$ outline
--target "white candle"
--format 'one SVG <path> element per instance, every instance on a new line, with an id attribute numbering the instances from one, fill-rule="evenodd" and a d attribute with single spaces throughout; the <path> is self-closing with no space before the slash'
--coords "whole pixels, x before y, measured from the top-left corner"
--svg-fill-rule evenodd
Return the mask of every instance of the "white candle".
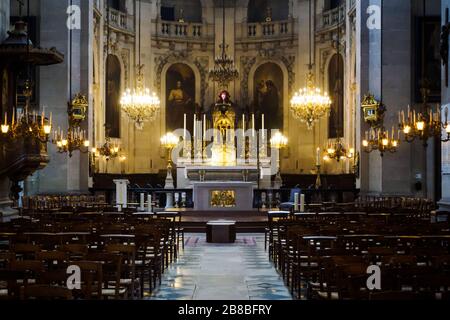
<path id="1" fill-rule="evenodd" d="M 194 140 L 195 142 L 196 132 L 196 114 L 194 114 L 193 130 L 193 134 Z"/>
<path id="2" fill-rule="evenodd" d="M 206 141 L 206 114 L 204 114 L 203 117 L 203 140 Z"/>
<path id="3" fill-rule="evenodd" d="M 265 134 L 264 131 L 264 114 L 262 114 L 262 138 L 264 139 Z"/>
<path id="4" fill-rule="evenodd" d="M 255 116 L 256 115 L 252 114 L 252 137 L 256 136 L 255 135 Z"/>
<path id="5" fill-rule="evenodd" d="M 144 203 L 145 199 L 145 195 L 144 193 L 140 193 L 140 209 L 142 212 L 145 208 L 145 204 Z"/>
<path id="6" fill-rule="evenodd" d="M 294 193 L 294 211 L 297 212 L 299 208 L 299 193 Z"/>
<path id="7" fill-rule="evenodd" d="M 316 166 L 319 166 L 320 164 L 320 150 L 319 146 L 316 150 Z"/>
<path id="8" fill-rule="evenodd" d="M 152 212 L 152 198 L 151 194 L 148 194 L 148 212 Z"/>
<path id="9" fill-rule="evenodd" d="M 184 124 L 183 129 L 184 127 L 183 134 L 183 139 L 185 142 L 186 138 L 186 127 L 187 123 L 186 112 L 184 115 Z"/>
<path id="10" fill-rule="evenodd" d="M 242 129 L 243 133 L 242 134 L 244 138 L 245 136 L 245 114 L 243 114 L 242 117 Z"/>
<path id="11" fill-rule="evenodd" d="M 304 212 L 305 210 L 305 196 L 306 195 L 302 194 L 300 196 L 300 212 Z"/>

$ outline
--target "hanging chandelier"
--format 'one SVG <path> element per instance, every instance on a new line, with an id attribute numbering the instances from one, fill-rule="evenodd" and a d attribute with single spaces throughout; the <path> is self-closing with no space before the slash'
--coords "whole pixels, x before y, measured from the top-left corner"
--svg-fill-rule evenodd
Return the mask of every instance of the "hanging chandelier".
<path id="1" fill-rule="evenodd" d="M 219 47 L 221 50 L 221 55 L 216 57 L 214 61 L 214 68 L 209 71 L 209 76 L 210 80 L 218 83 L 220 87 L 224 89 L 228 88 L 229 83 L 239 78 L 239 73 L 235 66 L 233 59 L 226 54 L 226 50 L 228 46 L 225 41 L 225 6 L 224 1 L 222 1 L 223 11 L 223 42 Z"/>
<path id="2" fill-rule="evenodd" d="M 323 159 L 326 161 L 330 161 L 328 160 L 335 159 L 338 163 L 342 160 L 348 159 L 352 159 L 354 157 L 355 153 L 355 149 L 351 148 L 347 149 L 344 144 L 341 138 L 339 138 L 334 141 L 334 143 L 329 143 L 327 147 L 324 151 L 324 154 Z"/>
<path id="3" fill-rule="evenodd" d="M 100 147 L 94 147 L 93 146 L 92 151 L 94 158 L 96 157 L 100 157 L 100 156 L 104 157 L 107 162 L 111 159 L 117 158 L 119 155 L 121 150 L 118 143 L 112 143 L 110 138 L 108 135 L 106 138 L 106 142 Z"/>
<path id="4" fill-rule="evenodd" d="M 124 92 L 121 98 L 120 103 L 122 110 L 131 120 L 135 122 L 136 128 L 143 129 L 145 122 L 150 122 L 154 121 L 160 109 L 160 101 L 156 94 L 157 93 L 150 94 L 150 90 L 148 88 L 144 88 L 142 70 L 143 65 L 138 66 L 137 85 L 134 90 L 128 89 Z"/>
<path id="5" fill-rule="evenodd" d="M 331 106 L 331 101 L 326 92 L 322 94 L 320 89 L 314 86 L 314 75 L 312 71 L 313 67 L 312 59 L 311 36 L 311 0 L 309 2 L 309 24 L 310 28 L 309 33 L 309 71 L 306 78 L 306 87 L 296 92 L 291 100 L 291 106 L 290 108 L 294 118 L 298 119 L 302 122 L 306 123 L 308 130 L 311 130 L 316 122 L 321 118 L 329 113 Z"/>
<path id="6" fill-rule="evenodd" d="M 439 138 L 445 142 L 450 140 L 442 139 L 441 138 L 443 128 L 449 136 L 450 134 L 450 128 L 447 122 L 448 116 L 448 107 L 445 108 L 445 122 L 442 121 L 441 116 L 441 110 L 439 105 L 435 106 L 437 110 L 433 111 L 432 107 L 427 104 L 429 89 L 425 88 L 421 88 L 422 98 L 423 102 L 421 111 L 416 113 L 415 109 L 411 111 L 409 105 L 405 114 L 404 110 L 398 112 L 398 116 L 399 128 L 402 132 L 404 136 L 404 140 L 409 143 L 410 143 L 417 139 L 422 140 L 424 148 L 428 146 L 428 139 L 433 138 Z"/>
<path id="7" fill-rule="evenodd" d="M 160 108 L 160 101 L 156 94 L 157 93 L 150 94 L 150 90 L 144 87 L 144 77 L 142 71 L 144 65 L 141 64 L 141 1 L 139 1 L 139 16 L 138 47 L 138 57 L 139 61 L 137 67 L 136 86 L 134 90 L 128 89 L 122 94 L 120 101 L 121 107 L 124 113 L 134 122 L 137 129 L 142 130 L 145 122 L 152 122 L 155 120 Z M 107 32 L 109 33 L 109 27 Z M 109 40 L 109 35 L 108 36 L 108 42 Z"/>
<path id="8" fill-rule="evenodd" d="M 368 131 L 365 132 L 365 138 L 362 142 L 362 145 L 365 152 L 369 153 L 373 151 L 378 150 L 382 157 L 386 152 L 395 153 L 399 146 L 400 142 L 399 135 L 399 130 L 397 135 L 397 139 L 395 139 L 394 127 L 393 126 L 391 133 L 383 128 L 377 129 L 372 128 Z"/>
<path id="9" fill-rule="evenodd" d="M 308 129 L 311 130 L 316 122 L 321 118 L 329 113 L 331 106 L 331 100 L 326 93 L 322 94 L 319 88 L 314 88 L 314 75 L 310 71 L 307 76 L 307 87 L 302 89 L 297 94 L 296 92 L 291 100 L 291 109 L 293 116 L 306 124 Z"/>

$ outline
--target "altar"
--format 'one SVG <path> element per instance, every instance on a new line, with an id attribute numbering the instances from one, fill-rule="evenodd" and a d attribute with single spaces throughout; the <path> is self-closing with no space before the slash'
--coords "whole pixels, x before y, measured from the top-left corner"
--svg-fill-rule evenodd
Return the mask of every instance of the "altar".
<path id="1" fill-rule="evenodd" d="M 253 191 L 255 187 L 255 184 L 251 182 L 222 182 L 212 181 L 210 182 L 200 182 L 194 183 L 193 192 L 194 210 L 204 211 L 208 210 L 209 211 L 245 211 L 253 209 Z"/>
<path id="2" fill-rule="evenodd" d="M 193 189 L 194 210 L 214 210 L 218 211 L 229 210 L 253 210 L 253 194 L 255 189 L 279 188 L 279 186 L 271 184 L 271 177 L 277 173 L 278 153 L 274 152 L 269 147 L 269 138 L 264 123 L 264 115 L 262 115 L 261 130 L 256 130 L 254 113 L 249 117 L 242 113 L 239 121 L 233 104 L 230 100 L 228 92 L 222 91 L 217 102 L 212 109 L 209 122 L 206 113 L 201 117 L 194 116 L 193 135 L 191 139 L 186 129 L 186 114 L 184 118 L 184 127 L 181 147 L 174 152 L 173 157 L 176 163 L 177 177 L 176 186 L 181 189 Z M 168 183 L 166 178 L 166 185 L 173 185 L 173 183 Z"/>

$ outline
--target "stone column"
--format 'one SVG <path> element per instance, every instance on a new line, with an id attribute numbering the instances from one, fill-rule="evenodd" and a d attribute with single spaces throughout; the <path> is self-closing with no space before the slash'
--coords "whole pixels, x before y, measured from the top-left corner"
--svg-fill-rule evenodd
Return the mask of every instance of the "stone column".
<path id="1" fill-rule="evenodd" d="M 450 211 L 450 142 L 445 142 L 447 143 L 442 143 L 441 166 L 442 192 L 442 197 L 438 203 L 440 210 L 446 210 Z M 445 72 L 443 68 L 442 73 L 442 95 L 441 99 L 442 103 L 441 102 L 443 111 L 447 105 L 450 110 L 450 87 L 447 87 L 445 81 Z M 446 15 L 446 9 L 449 8 L 450 10 L 450 0 L 441 0 L 441 9 L 442 25 L 447 21 L 445 21 Z M 443 113 L 443 119 L 441 120 L 445 121 Z"/>
<path id="2" fill-rule="evenodd" d="M 127 207 L 127 187 L 130 182 L 126 179 L 116 179 L 112 181 L 115 183 L 116 187 L 116 205 L 118 206 L 120 205 L 125 208 Z"/>
<path id="3" fill-rule="evenodd" d="M 378 99 L 382 97 L 387 109 L 384 120 L 385 128 L 391 130 L 392 126 L 397 129 L 397 113 L 411 103 L 411 49 L 411 5 L 410 1 L 392 0 L 388 1 L 378 0 L 362 0 L 357 2 L 357 83 L 361 84 L 357 90 L 358 104 L 369 90 Z M 410 195 L 412 192 L 411 167 L 411 145 L 403 143 L 394 155 L 387 153 L 382 158 L 377 150 L 368 155 L 361 151 L 361 176 L 358 184 L 363 194 Z M 381 9 L 382 29 L 368 27 L 367 22 L 370 16 L 366 11 L 371 4 Z M 363 122 L 361 109 L 359 106 L 357 113 L 357 125 L 359 136 L 357 140 L 357 147 L 360 148 L 364 133 L 369 127 Z M 399 74 L 404 80 L 399 82 Z"/>

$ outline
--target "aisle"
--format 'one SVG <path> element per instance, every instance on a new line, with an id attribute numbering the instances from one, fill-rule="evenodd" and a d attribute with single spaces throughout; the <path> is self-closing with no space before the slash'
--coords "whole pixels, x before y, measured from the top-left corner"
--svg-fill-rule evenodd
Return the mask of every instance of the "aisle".
<path id="1" fill-rule="evenodd" d="M 164 274 L 161 287 L 155 291 L 149 299 L 190 300 L 280 300 L 291 299 L 291 296 L 283 281 L 269 260 L 267 253 L 264 249 L 264 234 L 238 234 L 235 244 L 212 244 L 206 243 L 204 234 L 186 234 L 184 253 L 182 250 L 179 260 L 169 268 Z"/>

